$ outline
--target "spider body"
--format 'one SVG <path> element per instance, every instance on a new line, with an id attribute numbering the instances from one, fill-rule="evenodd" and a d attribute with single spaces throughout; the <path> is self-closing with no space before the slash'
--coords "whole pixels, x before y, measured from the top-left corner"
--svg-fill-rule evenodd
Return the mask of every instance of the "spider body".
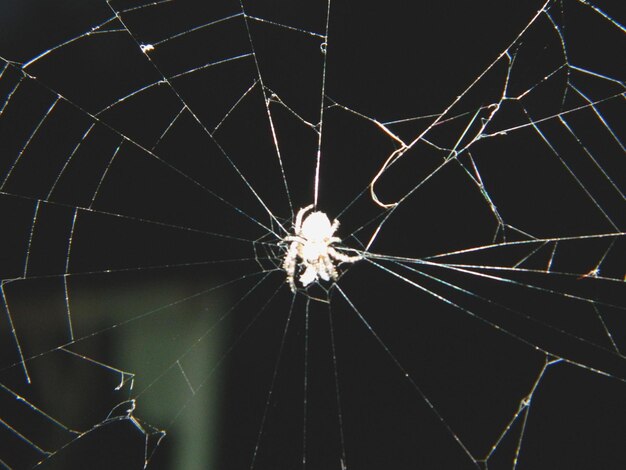
<path id="1" fill-rule="evenodd" d="M 335 262 L 352 263 L 359 260 L 361 256 L 349 256 L 337 251 L 332 245 L 342 240 L 334 235 L 339 225 L 339 221 L 335 219 L 332 223 L 323 211 L 308 212 L 313 208 L 313 204 L 298 210 L 294 226 L 294 235 L 288 235 L 282 240 L 290 243 L 282 265 L 287 274 L 287 281 L 292 291 L 296 292 L 296 283 L 295 279 L 299 262 L 304 270 L 298 279 L 304 288 L 320 278 L 325 281 L 336 280 L 338 276 Z"/>

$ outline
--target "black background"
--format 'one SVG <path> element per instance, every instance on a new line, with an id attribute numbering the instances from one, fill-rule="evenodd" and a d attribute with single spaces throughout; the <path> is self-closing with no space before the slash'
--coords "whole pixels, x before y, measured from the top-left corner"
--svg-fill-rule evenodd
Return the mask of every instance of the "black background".
<path id="1" fill-rule="evenodd" d="M 16 434 L 55 452 L 41 468 L 142 468 L 146 448 L 151 468 L 175 468 L 181 436 L 172 419 L 211 420 L 216 423 L 205 444 L 215 450 L 212 462 L 196 461 L 197 468 L 331 469 L 350 468 L 487 468 L 483 460 L 540 376 L 519 444 L 523 412 L 487 462 L 490 469 L 511 468 L 518 450 L 517 469 L 623 468 L 625 362 L 613 349 L 591 302 L 573 300 L 560 293 L 595 299 L 615 343 L 624 346 L 623 237 L 562 242 L 555 253 L 554 269 L 571 275 L 489 272 L 524 285 L 501 282 L 431 266 L 415 266 L 422 274 L 379 261 L 416 284 L 407 283 L 366 260 L 342 270 L 340 289 L 317 285 L 292 297 L 280 268 L 282 249 L 267 228 L 290 227 L 292 211 L 312 203 L 318 135 L 307 124 L 319 121 L 323 39 L 302 31 L 324 32 L 327 3 L 268 1 L 243 3 L 248 15 L 297 28 L 292 30 L 241 18 L 239 2 L 179 2 L 122 13 L 126 31 L 92 35 L 64 46 L 29 64 L 32 57 L 80 35 L 113 15 L 105 1 L 0 1 L 0 57 L 10 61 L 0 82 L 3 103 L 25 69 L 28 74 L 0 119 L 1 175 L 11 173 L 0 194 L 3 241 L 1 251 L 3 287 L 34 383 L 26 386 L 8 321 L 3 318 L 1 383 L 74 430 L 90 431 L 69 442 L 48 432 L 50 423 L 23 407 L 7 392 L 2 399 L 1 461 L 12 468 L 31 468 L 43 455 Z M 327 50 L 326 93 L 318 208 L 342 220 L 338 235 L 353 249 L 366 244 L 384 213 L 363 191 L 397 144 L 374 123 L 441 113 L 516 37 L 542 5 L 538 2 L 394 2 L 366 5 L 361 2 L 332 2 Z M 506 222 L 540 239 L 624 231 L 624 202 L 583 154 L 582 146 L 553 118 L 540 127 L 559 156 L 554 155 L 531 126 L 472 144 L 471 153 L 487 189 Z M 472 167 L 466 152 L 393 210 L 371 249 L 373 253 L 420 258 L 503 241 L 495 217 L 465 170 Z M 614 83 L 563 70 L 541 86 L 542 77 L 565 62 L 556 29 L 543 17 L 511 51 L 516 61 L 510 76 L 509 97 L 531 90 L 526 99 L 506 101 L 486 133 L 514 127 L 585 104 L 571 91 L 563 103 L 567 79 L 598 101 L 624 90 Z M 623 81 L 623 47 L 617 28 L 577 2 L 556 3 L 550 10 L 567 45 L 567 62 Z M 434 130 L 426 137 L 440 146 L 452 148 L 477 108 L 498 102 L 508 67 L 500 60 L 449 115 L 470 113 Z M 377 194 L 385 201 L 399 200 L 448 155 L 420 142 L 381 178 Z M 623 151 L 590 110 L 572 113 L 570 124 L 614 184 L 623 186 Z M 223 335 L 203 339 L 217 344 L 217 360 L 191 380 L 217 396 L 216 409 L 203 415 L 204 394 L 189 398 L 183 378 L 167 368 L 190 349 L 215 321 Z M 525 245 L 446 259 L 457 263 L 512 266 L 540 245 Z M 116 375 L 56 348 L 69 342 L 68 351 L 136 373 L 136 387 L 115 392 Z M 249 56 L 172 79 L 120 103 L 116 100 L 142 87 L 193 68 L 250 53 L 250 35 L 258 63 Z M 597 107 L 623 143 L 621 101 L 613 99 Z M 426 118 L 388 126 L 408 143 L 433 121 Z M 282 157 L 279 165 L 263 100 L 274 92 L 293 112 L 274 102 L 270 106 Z M 148 440 L 117 405 L 148 387 L 138 398 L 136 416 Z M 148 60 L 138 47 L 217 20 L 216 24 L 155 46 Z M 13 162 L 57 95 L 63 95 L 12 171 Z M 555 244 L 546 244 L 522 267 L 544 269 Z M 64 272 L 68 280 L 76 342 L 67 337 Z M 51 193 L 55 177 L 94 120 L 95 125 Z M 565 168 L 564 161 L 590 190 L 607 216 L 601 214 Z M 266 88 L 262 96 L 259 82 L 222 124 L 222 117 L 260 75 Z M 615 240 L 600 271 L 610 280 L 584 278 Z M 158 138 L 181 109 L 181 100 L 190 105 L 163 139 Z M 141 337 L 128 357 L 120 354 L 129 335 Z M 617 17 L 617 5 L 602 1 L 603 10 Z M 160 379 L 175 395 L 149 383 L 164 373 Z M 250 186 L 277 217 L 271 220 Z M 134 2 L 111 2 L 116 10 L 128 9 Z M 162 442 L 150 426 L 169 431 Z M 163 411 L 150 419 L 149 401 Z M 527 238 L 507 229 L 507 241 Z M 274 270 L 261 283 L 260 268 Z M 115 19 L 102 30 L 121 28 Z"/>

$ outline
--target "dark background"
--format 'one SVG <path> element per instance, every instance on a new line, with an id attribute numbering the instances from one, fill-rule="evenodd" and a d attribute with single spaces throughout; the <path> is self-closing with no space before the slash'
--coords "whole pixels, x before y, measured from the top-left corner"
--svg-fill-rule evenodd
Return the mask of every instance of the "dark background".
<path id="1" fill-rule="evenodd" d="M 239 2 L 178 2 L 124 12 L 92 34 L 29 62 L 43 52 L 79 36 L 114 15 L 105 1 L 0 1 L 1 103 L 22 80 L 0 117 L 1 188 L 0 207 L 4 228 L 0 252 L 3 288 L 10 312 L 2 321 L 0 461 L 11 468 L 109 468 L 165 468 L 352 469 L 467 468 L 491 468 L 521 468 L 623 468 L 625 362 L 614 348 L 624 347 L 624 236 L 493 249 L 447 258 L 445 262 L 511 267 L 538 249 L 521 267 L 544 270 L 554 250 L 553 269 L 569 275 L 514 271 L 489 273 L 511 281 L 500 282 L 439 267 L 374 261 L 406 278 L 408 283 L 365 260 L 343 270 L 338 289 L 323 284 L 291 296 L 281 269 L 280 223 L 289 230 L 292 213 L 312 202 L 318 136 L 309 124 L 319 121 L 323 39 L 307 32 L 324 33 L 327 3 L 266 1 L 243 4 L 248 15 L 295 28 L 242 19 Z M 329 26 L 319 208 L 342 221 L 338 234 L 350 248 L 363 248 L 386 213 L 363 191 L 397 144 L 374 123 L 423 116 L 388 127 L 408 143 L 442 111 L 508 46 L 541 6 L 540 2 L 442 2 L 420 5 L 398 1 L 368 7 L 359 2 L 333 2 Z M 554 154 L 531 125 L 474 143 L 469 150 L 487 190 L 505 222 L 540 239 L 624 231 L 624 202 L 597 166 L 623 189 L 623 131 L 615 124 L 613 137 L 590 109 L 565 115 L 577 140 L 555 119 L 541 120 L 587 104 L 567 86 L 568 81 L 598 101 L 623 93 L 622 85 L 563 68 L 548 81 L 541 78 L 566 63 L 623 81 L 624 43 L 618 29 L 579 3 L 564 1 L 549 8 L 566 45 L 566 59 L 555 27 L 543 16 L 509 52 L 516 57 L 509 76 L 509 97 L 531 90 L 524 99 L 504 101 L 487 134 L 537 121 Z M 370 252 L 418 259 L 505 240 L 492 211 L 470 176 L 472 164 L 466 151 L 403 201 L 384 224 Z M 477 109 L 499 101 L 508 63 L 499 61 L 450 113 L 451 121 L 432 130 L 426 138 L 440 148 L 453 148 Z M 386 202 L 405 196 L 450 154 L 420 142 L 381 178 L 377 194 Z M 623 122 L 623 104 L 610 98 L 596 108 L 610 125 Z M 491 449 L 532 389 L 532 405 L 520 414 L 492 454 Z M 283 166 L 277 159 L 263 99 L 269 99 Z M 17 333 L 33 384 L 26 384 L 9 319 Z M 605 253 L 600 279 L 581 278 L 596 266 Z M 514 228 L 505 229 L 506 241 L 528 239 Z M 606 216 L 582 190 L 567 168 L 585 184 Z M 617 18 L 617 2 L 600 2 L 603 10 Z M 205 67 L 250 52 L 249 34 L 256 55 Z M 138 45 L 155 44 L 148 61 Z M 111 1 L 119 12 L 138 3 Z M 217 21 L 173 40 L 175 34 Z M 275 215 L 270 218 L 250 186 Z M 69 337 L 68 302 L 75 336 Z M 149 84 L 145 92 L 118 100 Z"/>

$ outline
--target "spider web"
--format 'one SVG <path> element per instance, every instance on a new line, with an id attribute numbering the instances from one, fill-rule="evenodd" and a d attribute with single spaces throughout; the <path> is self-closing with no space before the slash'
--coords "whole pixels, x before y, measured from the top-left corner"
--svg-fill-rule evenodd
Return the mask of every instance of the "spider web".
<path id="1" fill-rule="evenodd" d="M 2 351 L 0 369 L 0 465 L 9 468 L 290 468 L 624 468 L 626 362 L 624 151 L 624 31 L 617 2 L 570 0 L 510 4 L 430 5 L 411 11 L 400 1 L 373 10 L 347 2 L 284 2 L 107 1 L 5 2 L 0 31 L 0 168 Z M 318 284 L 292 295 L 281 266 L 295 213 L 311 203 L 341 223 L 338 233 L 344 253 L 363 255 L 362 262 L 340 265 L 338 282 Z"/>

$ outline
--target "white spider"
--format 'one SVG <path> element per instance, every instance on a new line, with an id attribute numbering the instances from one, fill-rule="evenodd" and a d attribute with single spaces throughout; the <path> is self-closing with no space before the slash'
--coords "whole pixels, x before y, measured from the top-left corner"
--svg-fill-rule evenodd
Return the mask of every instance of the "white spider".
<path id="1" fill-rule="evenodd" d="M 333 236 L 339 225 L 339 221 L 335 219 L 332 224 L 325 213 L 317 211 L 309 213 L 305 219 L 304 215 L 315 206 L 312 204 L 299 210 L 297 214 L 294 226 L 294 235 L 289 235 L 284 238 L 283 242 L 291 242 L 285 256 L 282 267 L 287 272 L 287 281 L 292 291 L 296 291 L 295 275 L 300 261 L 304 269 L 299 278 L 300 283 L 305 287 L 320 278 L 325 281 L 336 280 L 338 276 L 334 261 L 352 263 L 362 259 L 361 256 L 349 256 L 339 252 L 331 245 L 342 241 L 339 237 Z"/>

